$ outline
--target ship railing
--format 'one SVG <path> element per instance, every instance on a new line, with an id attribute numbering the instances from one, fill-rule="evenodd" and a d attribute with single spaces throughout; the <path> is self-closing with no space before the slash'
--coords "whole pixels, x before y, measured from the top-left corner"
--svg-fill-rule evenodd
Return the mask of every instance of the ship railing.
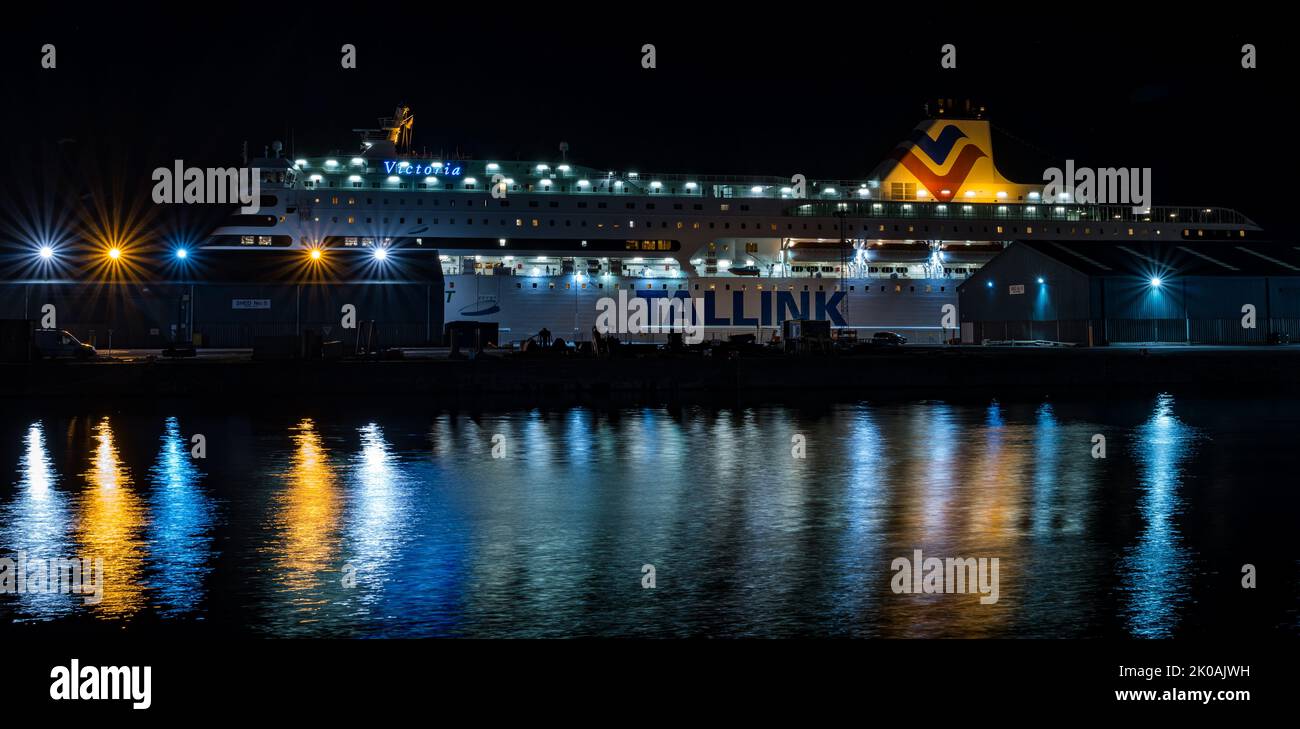
<path id="1" fill-rule="evenodd" d="M 1092 223 L 1121 223 L 1174 225 L 1195 224 L 1234 225 L 1254 228 L 1258 227 L 1250 218 L 1233 209 L 1217 207 L 1155 207 L 1136 213 L 1130 205 L 1066 205 L 1050 203 L 958 203 L 879 201 L 845 203 L 812 201 L 798 203 L 787 210 L 788 214 L 801 217 L 904 218 L 935 220 L 1004 220 L 1030 223 L 1037 221 Z"/>
<path id="2" fill-rule="evenodd" d="M 564 176 L 541 176 L 524 179 L 512 178 L 514 183 L 506 187 L 507 194 L 565 194 L 619 196 L 707 197 L 725 199 L 797 199 L 791 179 L 774 177 L 667 174 L 611 174 L 583 176 L 567 172 Z M 418 178 L 390 180 L 390 176 L 371 171 L 361 172 L 340 168 L 322 170 L 299 178 L 295 183 L 310 191 L 420 191 L 446 193 L 483 193 L 492 187 L 491 176 L 466 175 L 459 178 L 441 177 L 428 181 Z M 867 200 L 873 193 L 864 181 L 810 180 L 806 184 L 812 200 Z"/>

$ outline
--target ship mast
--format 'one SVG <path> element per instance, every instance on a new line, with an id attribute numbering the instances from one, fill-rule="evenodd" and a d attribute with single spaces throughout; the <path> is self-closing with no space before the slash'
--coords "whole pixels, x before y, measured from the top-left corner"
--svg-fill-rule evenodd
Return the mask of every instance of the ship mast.
<path id="1" fill-rule="evenodd" d="M 362 145 L 364 150 L 379 154 L 409 155 L 412 150 L 414 115 L 409 105 L 400 104 L 392 117 L 379 118 L 379 128 L 361 129 L 353 129 L 362 135 Z"/>

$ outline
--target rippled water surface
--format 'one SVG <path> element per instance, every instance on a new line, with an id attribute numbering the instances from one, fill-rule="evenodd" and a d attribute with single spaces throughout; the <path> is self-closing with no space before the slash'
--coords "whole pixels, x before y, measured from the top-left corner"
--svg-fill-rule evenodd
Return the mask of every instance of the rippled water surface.
<path id="1" fill-rule="evenodd" d="M 0 557 L 31 570 L 53 558 L 103 559 L 101 599 L 0 583 L 0 630 L 304 636 L 845 635 L 878 636 L 1161 636 L 1258 633 L 1298 634 L 1300 554 L 1295 479 L 1300 403 L 1184 400 L 1162 397 L 1102 403 L 892 403 L 793 408 L 575 410 L 481 415 L 267 414 L 239 417 L 180 411 L 157 415 L 95 411 L 55 416 L 10 411 L 0 419 Z M 978 594 L 898 594 L 892 565 L 918 551 L 925 557 L 998 558 L 998 602 L 982 605 Z M 1241 587 L 1245 564 L 1255 565 L 1258 587 Z M 194 435 L 202 435 L 207 457 L 193 458 Z M 653 565 L 654 588 L 643 587 L 643 565 Z"/>

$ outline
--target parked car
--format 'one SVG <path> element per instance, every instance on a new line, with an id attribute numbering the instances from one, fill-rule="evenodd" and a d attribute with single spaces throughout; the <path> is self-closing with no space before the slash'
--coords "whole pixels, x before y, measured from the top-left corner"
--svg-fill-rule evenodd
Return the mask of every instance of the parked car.
<path id="1" fill-rule="evenodd" d="M 901 346 L 907 343 L 906 337 L 893 332 L 875 332 L 872 337 L 872 344 L 878 346 Z"/>
<path id="2" fill-rule="evenodd" d="M 95 348 L 81 342 L 73 335 L 65 330 L 45 329 L 38 329 L 34 331 L 33 340 L 37 354 L 41 358 L 61 358 L 65 357 L 81 360 L 91 359 L 97 355 Z"/>

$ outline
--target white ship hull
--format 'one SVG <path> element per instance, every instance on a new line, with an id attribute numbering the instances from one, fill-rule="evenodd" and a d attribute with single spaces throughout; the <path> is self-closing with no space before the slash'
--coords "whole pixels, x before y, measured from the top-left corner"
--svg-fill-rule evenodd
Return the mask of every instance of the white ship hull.
<path id="1" fill-rule="evenodd" d="M 830 320 L 834 329 L 857 329 L 859 336 L 869 337 L 873 331 L 898 331 L 914 342 L 942 342 L 956 333 L 943 327 L 946 305 L 955 307 L 949 322 L 955 321 L 956 288 L 961 279 L 868 278 L 843 280 L 823 278 L 718 278 L 662 279 L 574 276 L 544 277 L 469 275 L 447 275 L 444 320 L 492 322 L 499 324 L 501 344 L 526 340 L 545 327 L 555 336 L 572 341 L 590 340 L 602 297 L 618 298 L 621 290 L 644 297 L 677 296 L 703 299 L 705 339 L 723 339 L 732 334 L 754 333 L 764 342 L 780 331 L 783 319 Z M 664 341 L 665 335 L 624 335 L 628 341 Z"/>

